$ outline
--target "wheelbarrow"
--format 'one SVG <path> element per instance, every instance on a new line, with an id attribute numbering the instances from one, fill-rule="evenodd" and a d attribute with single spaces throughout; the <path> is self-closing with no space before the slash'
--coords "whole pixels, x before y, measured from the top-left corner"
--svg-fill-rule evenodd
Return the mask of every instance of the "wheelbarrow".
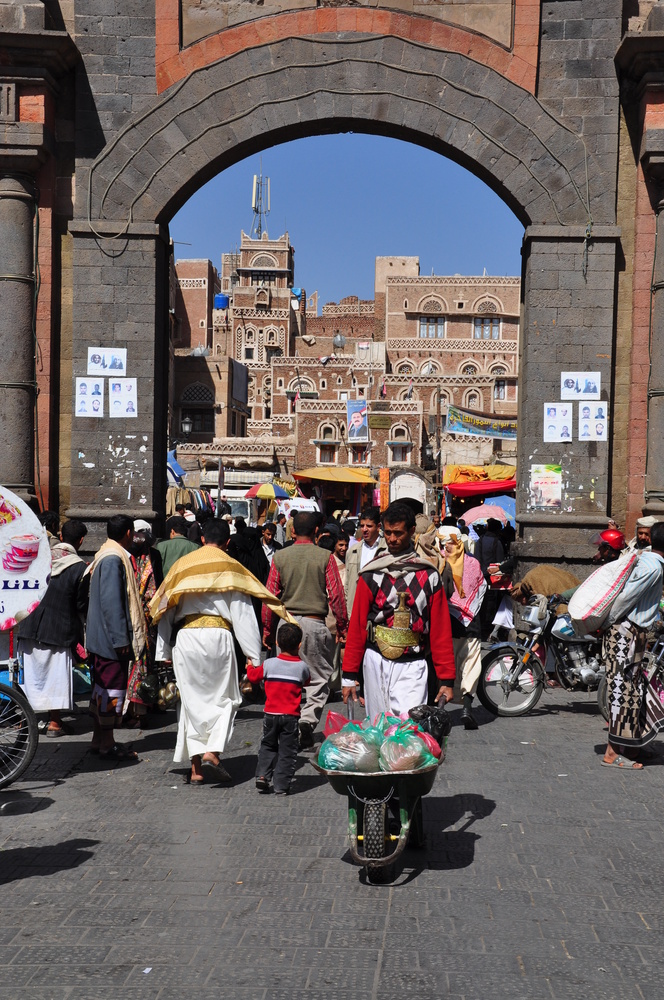
<path id="1" fill-rule="evenodd" d="M 352 860 L 365 868 L 368 881 L 377 885 L 390 880 L 390 868 L 408 845 L 417 848 L 424 846 L 424 837 L 421 798 L 429 792 L 433 786 L 440 761 L 418 770 L 364 773 L 323 769 L 315 760 L 311 765 L 326 777 L 335 791 L 348 797 L 348 833 Z M 396 806 L 397 800 L 400 825 L 399 834 L 390 834 L 388 805 Z"/>

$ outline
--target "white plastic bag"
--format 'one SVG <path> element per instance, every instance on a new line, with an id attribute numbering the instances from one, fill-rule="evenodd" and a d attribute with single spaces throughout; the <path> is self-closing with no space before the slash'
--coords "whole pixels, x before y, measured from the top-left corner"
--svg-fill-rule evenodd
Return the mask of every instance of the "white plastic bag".
<path id="1" fill-rule="evenodd" d="M 619 559 L 601 566 L 594 572 L 577 588 L 568 605 L 568 611 L 577 634 L 582 635 L 593 632 L 602 627 L 616 599 L 623 589 L 638 562 L 639 553 L 631 551 L 622 555 Z"/>

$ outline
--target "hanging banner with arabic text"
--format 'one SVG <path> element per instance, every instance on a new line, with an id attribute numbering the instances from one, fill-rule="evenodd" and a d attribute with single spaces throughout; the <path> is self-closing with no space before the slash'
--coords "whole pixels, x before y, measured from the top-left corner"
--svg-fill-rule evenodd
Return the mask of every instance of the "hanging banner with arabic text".
<path id="1" fill-rule="evenodd" d="M 517 419 L 505 419 L 481 416 L 449 405 L 445 430 L 448 433 L 509 439 L 517 439 Z"/>

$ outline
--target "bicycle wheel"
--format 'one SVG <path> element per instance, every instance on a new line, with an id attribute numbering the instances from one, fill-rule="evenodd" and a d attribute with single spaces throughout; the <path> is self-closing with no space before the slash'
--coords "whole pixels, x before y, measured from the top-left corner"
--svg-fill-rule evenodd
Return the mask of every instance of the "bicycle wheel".
<path id="1" fill-rule="evenodd" d="M 598 687 L 597 694 L 598 707 L 604 719 L 608 724 L 610 716 L 608 697 L 608 682 L 605 675 L 601 677 Z"/>
<path id="2" fill-rule="evenodd" d="M 38 729 L 36 717 L 24 695 L 16 689 L 0 684 L 0 789 L 18 779 L 26 770 L 32 761 L 38 745 Z"/>
<path id="3" fill-rule="evenodd" d="M 364 806 L 363 829 L 364 838 L 363 843 L 365 857 L 377 859 L 385 857 L 388 831 L 387 826 L 387 811 L 385 802 L 367 800 Z M 368 881 L 379 885 L 390 880 L 389 866 L 385 867 L 367 864 L 366 870 Z"/>
<path id="4" fill-rule="evenodd" d="M 505 648 L 487 654 L 482 663 L 482 669 L 477 691 L 478 698 L 484 707 L 494 715 L 513 717 L 524 715 L 531 711 L 540 699 L 544 686 L 544 674 L 540 661 L 532 654 L 514 680 L 510 679 L 516 666 L 525 654 L 526 650 L 520 650 L 516 653 L 512 648 Z"/>

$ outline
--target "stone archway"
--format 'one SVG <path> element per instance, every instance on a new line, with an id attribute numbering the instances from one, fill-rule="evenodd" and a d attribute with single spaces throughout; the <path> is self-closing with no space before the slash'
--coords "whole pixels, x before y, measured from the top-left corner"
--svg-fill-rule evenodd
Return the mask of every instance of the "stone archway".
<path id="1" fill-rule="evenodd" d="M 482 177 L 507 203 L 524 224 L 522 390 L 520 398 L 520 497 L 528 498 L 528 458 L 541 447 L 541 400 L 558 398 L 560 369 L 576 370 L 588 350 L 607 387 L 611 383 L 617 230 L 614 223 L 613 184 L 582 138 L 528 91 L 468 57 L 397 37 L 361 37 L 351 34 L 277 40 L 200 67 L 162 93 L 143 113 L 129 120 L 89 167 L 84 217 L 74 222 L 74 365 L 83 365 L 87 345 L 113 339 L 127 345 L 139 382 L 139 396 L 154 401 L 137 434 L 126 426 L 96 432 L 94 472 L 78 458 L 84 442 L 90 451 L 90 435 L 76 427 L 72 435 L 72 493 L 75 513 L 90 519 L 117 508 L 160 513 L 165 445 L 160 419 L 166 382 L 167 344 L 167 222 L 198 186 L 232 163 L 273 144 L 309 135 L 349 130 L 371 132 L 415 142 L 450 157 Z M 609 451 L 572 456 L 567 465 L 581 484 L 572 508 L 556 518 L 559 557 L 568 545 L 563 527 L 602 521 L 609 490 Z M 529 512 L 520 504 L 525 541 L 536 559 L 552 539 L 550 515 Z M 546 455 L 549 462 L 560 461 L 563 446 L 553 446 Z M 124 454 L 121 470 L 113 458 L 119 447 Z"/>

